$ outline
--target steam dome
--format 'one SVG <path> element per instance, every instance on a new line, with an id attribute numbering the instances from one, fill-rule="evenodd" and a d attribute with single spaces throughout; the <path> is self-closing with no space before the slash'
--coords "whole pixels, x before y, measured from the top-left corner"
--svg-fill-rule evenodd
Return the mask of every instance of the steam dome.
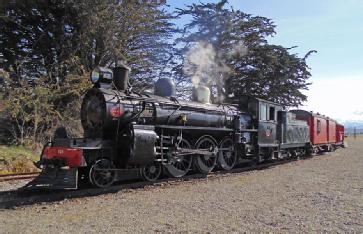
<path id="1" fill-rule="evenodd" d="M 164 78 L 160 78 L 155 84 L 155 89 L 154 93 L 159 96 L 166 97 L 175 96 L 175 86 L 174 82 L 170 79 Z"/>
<path id="2" fill-rule="evenodd" d="M 193 98 L 192 96 L 193 101 L 199 102 L 202 103 L 210 103 L 210 90 L 209 88 L 205 86 L 200 85 L 198 86 L 193 88 Z"/>

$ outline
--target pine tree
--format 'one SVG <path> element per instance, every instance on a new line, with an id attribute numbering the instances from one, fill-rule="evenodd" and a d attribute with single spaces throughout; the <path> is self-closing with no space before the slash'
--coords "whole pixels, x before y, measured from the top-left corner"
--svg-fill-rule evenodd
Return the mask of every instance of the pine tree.
<path id="1" fill-rule="evenodd" d="M 50 0 L 35 0 L 23 1 L 1 1 L 0 34 L 0 67 L 10 75 L 1 86 L 5 88 L 1 96 L 4 100 L 2 111 L 10 124 L 8 131 L 12 134 L 15 141 L 22 144 L 30 141 L 34 143 L 42 140 L 44 136 L 49 136 L 54 128 L 63 123 L 71 129 L 79 129 L 78 112 L 80 105 L 80 98 L 86 88 L 90 87 L 89 73 L 95 66 L 113 66 L 118 60 L 126 63 L 132 68 L 131 81 L 136 87 L 143 87 L 152 84 L 155 78 L 170 75 L 171 58 L 173 53 L 171 39 L 174 29 L 169 20 L 173 17 L 159 5 L 132 1 L 122 1 L 100 0 L 96 1 L 82 0 L 68 0 L 64 1 Z"/>
<path id="2" fill-rule="evenodd" d="M 1 5 L 3 14 L 0 20 L 0 52 L 4 59 L 0 64 L 3 68 L 19 78 L 21 77 L 31 79 L 46 75 L 53 81 L 63 80 L 68 74 L 88 72 L 96 66 L 112 66 L 115 62 L 121 60 L 133 68 L 132 78 L 142 83 L 146 80 L 149 84 L 158 76 L 167 75 L 168 65 L 172 51 L 172 44 L 170 40 L 175 29 L 170 20 L 172 16 L 163 9 L 160 5 L 143 3 L 136 1 L 116 1 L 106 0 L 94 1 L 82 0 L 78 1 L 72 0 L 63 1 L 49 0 L 40 0 L 22 1 L 10 1 Z"/>
<path id="3" fill-rule="evenodd" d="M 281 103 L 286 106 L 297 106 L 306 100 L 306 96 L 300 91 L 307 89 L 309 84 L 307 81 L 310 76 L 309 69 L 306 63 L 306 58 L 314 51 L 310 51 L 304 58 L 300 58 L 295 54 L 291 54 L 289 49 L 282 46 L 268 44 L 267 37 L 275 35 L 275 26 L 270 19 L 263 17 L 250 15 L 238 10 L 228 7 L 228 0 L 222 0 L 218 3 L 198 4 L 193 4 L 183 9 L 178 9 L 179 16 L 188 16 L 192 18 L 191 22 L 184 27 L 185 35 L 178 40 L 184 54 L 199 42 L 208 43 L 215 49 L 215 55 L 214 62 L 226 66 L 228 71 L 219 76 L 213 84 L 219 86 L 224 85 L 228 95 L 249 95 L 262 98 Z M 180 79 L 185 79 L 182 69 L 179 68 Z M 216 93 L 218 96 L 221 92 L 221 86 Z M 219 70 L 210 72 L 215 74 Z M 184 55 L 184 63 L 187 58 Z"/>

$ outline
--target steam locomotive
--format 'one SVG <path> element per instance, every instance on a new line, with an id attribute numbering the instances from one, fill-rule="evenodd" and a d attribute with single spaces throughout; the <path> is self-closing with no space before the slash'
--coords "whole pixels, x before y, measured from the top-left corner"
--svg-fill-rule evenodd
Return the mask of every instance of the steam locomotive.
<path id="1" fill-rule="evenodd" d="M 143 179 L 154 182 L 165 173 L 173 177 L 181 177 L 192 171 L 206 174 L 217 168 L 228 171 L 235 167 L 239 160 L 246 159 L 257 164 L 267 160 L 299 156 L 333 150 L 343 145 L 343 139 L 316 143 L 312 139 L 316 127 L 305 112 L 291 112 L 283 110 L 281 105 L 261 99 L 245 96 L 234 97 L 230 104 L 210 104 L 210 90 L 205 86 L 194 87 L 192 101 L 179 100 L 175 98 L 175 85 L 168 79 L 160 79 L 156 82 L 153 94 L 147 92 L 141 93 L 133 91 L 128 78 L 129 68 L 122 65 L 111 69 L 98 67 L 91 74 L 91 80 L 94 86 L 85 93 L 81 109 L 81 121 L 84 131 L 84 138 L 68 138 L 64 129 L 58 129 L 53 140 L 44 147 L 40 160 L 36 164 L 43 171 L 38 177 L 29 183 L 28 187 L 40 187 L 60 189 L 76 189 L 81 181 L 88 181 L 96 187 L 108 187 L 118 180 L 123 171 L 138 170 Z M 320 132 L 324 131 L 321 118 L 319 128 Z M 339 131 L 344 133 L 344 128 L 337 128 L 333 131 Z M 326 119 L 336 124 L 335 120 Z"/>

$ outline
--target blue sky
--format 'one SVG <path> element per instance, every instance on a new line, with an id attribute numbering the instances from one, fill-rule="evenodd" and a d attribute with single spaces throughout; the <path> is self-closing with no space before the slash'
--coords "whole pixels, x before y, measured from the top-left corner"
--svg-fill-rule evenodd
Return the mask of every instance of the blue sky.
<path id="1" fill-rule="evenodd" d="M 268 39 L 272 43 L 282 45 L 286 47 L 299 46 L 292 51 L 302 56 L 311 49 L 319 51 L 308 58 L 308 64 L 311 68 L 312 77 L 309 81 L 313 83 L 307 92 L 308 100 L 302 108 L 319 112 L 340 120 L 363 120 L 363 1 L 359 0 L 305 0 L 301 1 L 295 0 L 229 0 L 229 4 L 234 8 L 255 15 L 259 15 L 272 19 L 277 26 L 275 37 Z M 173 7 L 181 7 L 197 1 L 189 0 L 180 1 L 170 0 L 166 2 Z M 216 1 L 201 1 L 205 2 L 218 2 Z"/>

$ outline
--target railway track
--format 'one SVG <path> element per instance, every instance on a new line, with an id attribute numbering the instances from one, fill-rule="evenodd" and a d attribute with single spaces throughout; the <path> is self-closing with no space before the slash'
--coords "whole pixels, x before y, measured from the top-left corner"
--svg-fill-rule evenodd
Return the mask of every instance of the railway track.
<path id="1" fill-rule="evenodd" d="M 0 175 L 0 182 L 8 181 L 13 180 L 30 179 L 35 177 L 39 175 L 39 173 L 37 172 L 33 172 L 29 173 L 22 173 L 8 174 Z"/>

